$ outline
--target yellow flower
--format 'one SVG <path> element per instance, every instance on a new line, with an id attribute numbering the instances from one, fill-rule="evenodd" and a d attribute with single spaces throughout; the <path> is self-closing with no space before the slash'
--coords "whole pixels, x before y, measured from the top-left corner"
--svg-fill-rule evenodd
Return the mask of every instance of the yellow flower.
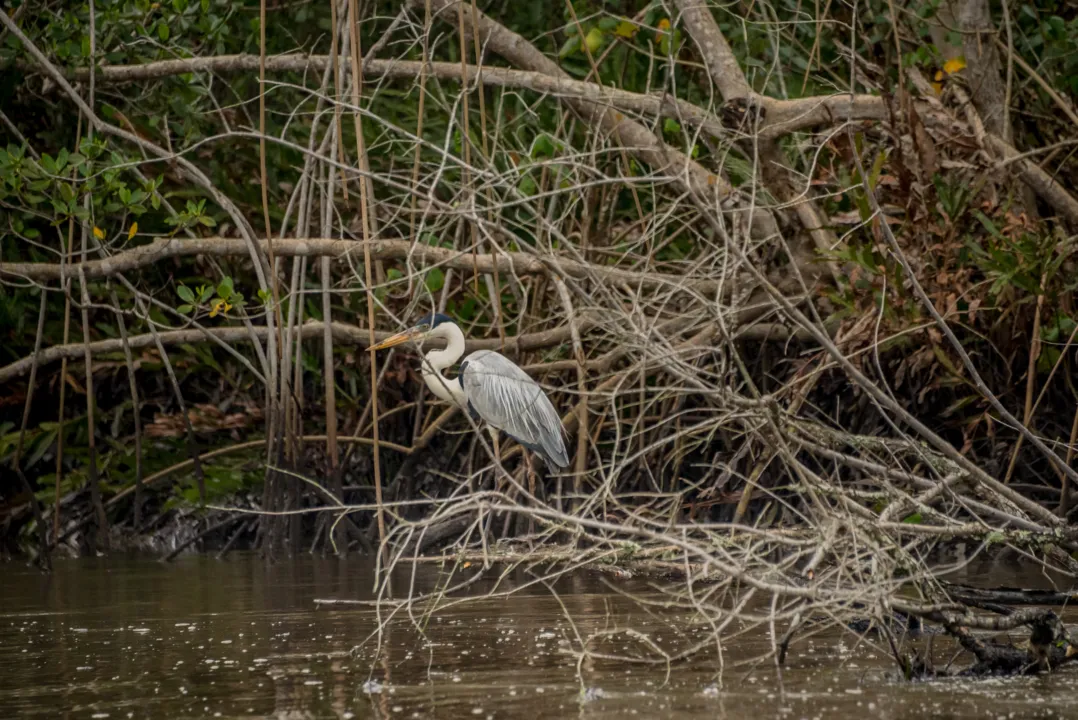
<path id="1" fill-rule="evenodd" d="M 964 57 L 957 57 L 946 61 L 941 69 L 936 71 L 933 77 L 932 86 L 937 95 L 941 94 L 943 89 L 943 85 L 948 76 L 956 74 L 967 67 Z"/>
<path id="2" fill-rule="evenodd" d="M 942 94 L 942 81 L 944 76 L 942 71 L 937 71 L 935 75 L 931 84 L 932 87 L 936 95 L 938 96 Z"/>
<path id="3" fill-rule="evenodd" d="M 138 230 L 138 222 L 133 222 L 128 232 L 128 240 L 130 240 L 134 237 Z"/>
<path id="4" fill-rule="evenodd" d="M 217 314 L 226 312 L 232 308 L 230 304 L 223 300 L 219 299 L 213 306 L 209 315 L 211 317 L 216 317 Z"/>
<path id="5" fill-rule="evenodd" d="M 96 226 L 93 226 L 93 236 L 99 240 L 104 240 L 105 234 L 103 230 Z"/>
<path id="6" fill-rule="evenodd" d="M 948 60 L 943 67 L 943 71 L 947 74 L 953 74 L 960 71 L 966 67 L 966 63 L 964 57 L 959 57 Z"/>
<path id="7" fill-rule="evenodd" d="M 668 18 L 664 18 L 659 21 L 658 25 L 658 29 L 656 33 L 656 38 L 661 39 L 669 29 L 671 25 Z"/>

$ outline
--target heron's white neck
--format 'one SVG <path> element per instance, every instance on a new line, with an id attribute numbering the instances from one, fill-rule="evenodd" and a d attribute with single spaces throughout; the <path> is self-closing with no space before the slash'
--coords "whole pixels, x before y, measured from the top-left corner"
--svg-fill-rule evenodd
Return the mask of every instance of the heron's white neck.
<path id="1" fill-rule="evenodd" d="M 445 350 L 432 350 L 427 353 L 422 364 L 422 375 L 428 387 L 439 398 L 447 402 L 454 403 L 465 408 L 467 404 L 460 378 L 447 379 L 440 372 L 452 366 L 461 358 L 465 350 L 465 339 L 462 331 L 455 323 L 445 322 L 435 328 L 427 337 L 444 339 L 448 342 Z"/>

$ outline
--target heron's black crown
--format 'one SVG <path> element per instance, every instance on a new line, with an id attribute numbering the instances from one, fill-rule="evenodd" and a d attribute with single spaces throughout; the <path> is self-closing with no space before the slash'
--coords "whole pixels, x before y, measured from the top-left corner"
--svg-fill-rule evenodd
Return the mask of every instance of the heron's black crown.
<path id="1" fill-rule="evenodd" d="M 441 313 L 435 313 L 420 317 L 416 323 L 416 326 L 426 326 L 433 329 L 443 323 L 453 323 L 452 319 L 446 315 Z"/>

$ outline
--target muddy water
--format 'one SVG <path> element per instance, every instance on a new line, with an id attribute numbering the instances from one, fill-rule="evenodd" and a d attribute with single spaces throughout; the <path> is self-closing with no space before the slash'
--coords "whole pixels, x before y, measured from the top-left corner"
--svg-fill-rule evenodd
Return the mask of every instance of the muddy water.
<path id="1" fill-rule="evenodd" d="M 656 609 L 648 613 L 588 574 L 565 578 L 556 585 L 557 597 L 540 585 L 510 597 L 476 600 L 428 619 L 421 634 L 406 617 L 387 624 L 378 651 L 376 610 L 368 606 L 318 606 L 315 598 L 371 598 L 372 566 L 362 559 L 326 559 L 304 556 L 271 566 L 252 555 L 236 555 L 222 561 L 195 555 L 169 565 L 141 558 L 61 560 L 50 578 L 13 563 L 0 569 L 0 717 L 75 718 L 623 718 L 995 718 L 1078 717 L 1078 666 L 1049 677 L 905 684 L 894 677 L 892 664 L 879 649 L 838 631 L 796 644 L 780 684 L 767 666 L 749 676 L 737 661 L 758 656 L 767 648 L 767 637 L 736 638 L 723 645 L 724 673 L 713 656 L 667 668 L 601 660 L 583 665 L 579 680 L 575 659 L 564 652 L 574 638 L 632 626 L 666 648 L 690 643 L 703 630 Z M 986 583 L 1044 585 L 1045 579 L 1025 569 L 996 567 L 980 573 Z M 625 634 L 595 638 L 593 647 L 605 652 L 640 655 L 638 642 Z M 422 566 L 414 579 L 417 592 L 432 588 L 440 577 L 437 566 Z M 646 583 L 622 580 L 620 589 L 647 595 Z M 499 590 L 528 581 L 521 572 L 504 578 Z M 475 584 L 470 591 L 484 594 L 492 585 Z"/>

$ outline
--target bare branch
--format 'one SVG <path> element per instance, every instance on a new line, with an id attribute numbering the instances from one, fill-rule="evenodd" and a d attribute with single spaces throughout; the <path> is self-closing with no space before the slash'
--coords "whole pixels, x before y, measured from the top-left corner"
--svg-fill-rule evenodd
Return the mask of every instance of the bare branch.
<path id="1" fill-rule="evenodd" d="M 475 269 L 482 273 L 540 274 L 550 272 L 552 268 L 570 277 L 652 290 L 677 288 L 712 296 L 721 287 L 721 280 L 695 279 L 680 275 L 626 270 L 556 257 L 545 258 L 522 252 L 506 252 L 477 254 L 399 240 L 376 240 L 370 244 L 371 257 L 380 260 L 411 260 L 429 267 L 440 266 L 465 270 Z M 64 272 L 84 271 L 87 278 L 100 278 L 150 267 L 164 259 L 200 255 L 222 257 L 242 255 L 246 252 L 247 242 L 238 238 L 207 237 L 194 239 L 159 238 L 145 245 L 119 252 L 106 259 L 65 266 Z M 317 238 L 282 238 L 273 240 L 274 254 L 279 257 L 300 256 L 346 259 L 363 253 L 364 243 L 360 241 Z M 62 275 L 60 263 L 0 263 L 0 274 L 37 281 L 59 280 Z"/>
<path id="2" fill-rule="evenodd" d="M 234 343 L 250 341 L 251 331 L 243 327 L 224 327 L 165 331 L 156 333 L 162 344 L 168 346 L 204 342 L 208 333 L 221 342 Z M 52 346 L 40 351 L 37 356 L 39 367 L 64 359 L 77 359 L 83 356 L 84 351 L 94 356 L 122 352 L 123 340 L 118 338 L 87 343 L 76 343 Z M 570 328 L 557 328 L 552 330 L 506 338 L 504 352 L 512 354 L 560 345 L 571 340 Z M 364 348 L 369 346 L 370 338 L 366 329 L 334 321 L 331 325 L 334 340 Z M 35 357 L 31 355 L 0 368 L 0 384 L 31 371 Z M 142 350 L 155 345 L 153 333 L 128 336 L 130 350 Z M 298 331 L 302 340 L 319 337 L 325 328 L 322 322 L 312 321 L 303 325 Z M 469 351 L 480 349 L 501 349 L 500 340 L 468 340 Z M 580 318 L 580 325 L 589 329 L 596 326 L 597 318 L 592 314 Z M 267 327 L 253 327 L 255 337 L 260 339 L 266 337 Z M 375 331 L 375 338 L 379 341 L 390 336 L 391 332 Z"/>

